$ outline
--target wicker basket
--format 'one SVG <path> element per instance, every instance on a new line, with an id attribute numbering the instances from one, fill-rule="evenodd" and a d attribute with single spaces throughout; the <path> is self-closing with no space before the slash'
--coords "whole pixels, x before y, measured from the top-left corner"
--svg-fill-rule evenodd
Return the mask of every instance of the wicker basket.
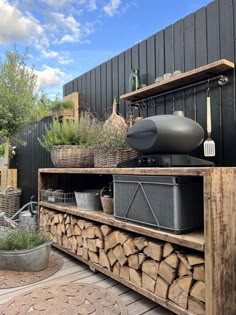
<path id="1" fill-rule="evenodd" d="M 129 148 L 127 149 L 121 149 L 113 152 L 105 151 L 101 149 L 99 151 L 99 149 L 94 151 L 94 166 L 98 168 L 113 167 L 117 167 L 117 164 L 128 160 L 136 157 L 138 153 L 134 150 Z"/>
<path id="2" fill-rule="evenodd" d="M 73 117 L 74 115 L 74 108 L 56 108 L 52 110 L 52 115 L 54 118 L 67 117 Z"/>
<path id="3" fill-rule="evenodd" d="M 5 215 L 10 218 L 11 217 L 19 210 L 20 206 L 20 199 L 21 191 L 20 189 L 16 189 L 12 187 L 8 187 L 2 192 L 0 192 L 0 212 L 5 212 Z"/>
<path id="4" fill-rule="evenodd" d="M 55 167 L 70 168 L 68 167 L 74 168 L 79 167 L 83 168 L 84 167 L 93 167 L 94 165 L 94 159 L 93 150 L 91 149 L 87 149 L 79 147 L 81 146 L 75 145 L 60 145 L 58 146 L 54 146 L 51 152 L 51 158 L 52 162 Z"/>

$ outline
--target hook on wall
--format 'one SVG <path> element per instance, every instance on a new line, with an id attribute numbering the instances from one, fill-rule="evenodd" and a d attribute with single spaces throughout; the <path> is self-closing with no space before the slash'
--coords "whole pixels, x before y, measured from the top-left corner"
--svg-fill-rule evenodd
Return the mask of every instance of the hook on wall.
<path id="1" fill-rule="evenodd" d="M 221 85 L 221 87 L 226 85 L 227 84 L 229 80 L 227 76 L 221 75 L 217 82 L 220 87 Z"/>
<path id="2" fill-rule="evenodd" d="M 141 103 L 137 102 L 133 105 L 134 108 L 139 110 L 140 106 L 140 104 Z"/>
<path id="3" fill-rule="evenodd" d="M 152 96 L 151 99 L 151 105 L 150 103 L 151 107 L 150 105 L 151 108 L 155 108 L 156 104 L 155 105 L 155 100 Z"/>

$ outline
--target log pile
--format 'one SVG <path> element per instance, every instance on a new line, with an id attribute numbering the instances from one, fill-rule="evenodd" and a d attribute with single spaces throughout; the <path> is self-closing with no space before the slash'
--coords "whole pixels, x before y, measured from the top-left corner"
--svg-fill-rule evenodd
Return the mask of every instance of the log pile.
<path id="1" fill-rule="evenodd" d="M 40 226 L 50 234 L 51 239 L 59 245 L 65 248 L 86 260 L 99 265 L 113 273 L 121 278 L 131 282 L 165 300 L 170 300 L 182 308 L 187 309 L 194 314 L 202 315 L 205 314 L 205 273 L 204 260 L 201 253 L 193 252 L 173 244 L 156 240 L 151 240 L 145 237 L 141 237 L 106 225 L 97 224 L 88 220 L 84 220 L 72 215 L 61 213 L 46 209 L 41 207 L 40 212 Z"/>

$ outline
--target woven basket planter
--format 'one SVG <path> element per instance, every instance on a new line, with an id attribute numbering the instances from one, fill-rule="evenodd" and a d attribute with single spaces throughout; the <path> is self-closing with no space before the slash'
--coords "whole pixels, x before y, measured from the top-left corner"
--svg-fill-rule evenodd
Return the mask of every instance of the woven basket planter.
<path id="1" fill-rule="evenodd" d="M 74 168 L 93 167 L 94 165 L 94 157 L 93 150 L 91 149 L 87 149 L 79 147 L 81 146 L 75 145 L 60 145 L 58 146 L 54 146 L 51 152 L 51 158 L 52 162 L 55 167 L 68 168 Z"/>
<path id="2" fill-rule="evenodd" d="M 57 108 L 52 110 L 52 115 L 54 118 L 67 117 L 73 117 L 74 115 L 74 109 L 72 108 Z"/>
<path id="3" fill-rule="evenodd" d="M 4 192 L 0 192 L 0 212 L 5 212 L 5 214 L 7 217 L 11 217 L 12 216 L 19 210 L 20 206 L 20 199 L 21 191 L 20 189 L 16 189 L 12 187 L 7 187 Z"/>
<path id="4" fill-rule="evenodd" d="M 113 167 L 117 167 L 117 164 L 124 162 L 137 156 L 137 152 L 135 150 L 131 149 L 122 149 L 112 152 L 107 151 L 100 149 L 94 151 L 94 166 L 97 168 Z"/>

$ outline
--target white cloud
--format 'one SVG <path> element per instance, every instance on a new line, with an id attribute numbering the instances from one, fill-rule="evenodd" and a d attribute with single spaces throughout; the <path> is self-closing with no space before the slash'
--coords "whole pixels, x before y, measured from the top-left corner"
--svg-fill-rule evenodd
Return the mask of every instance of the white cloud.
<path id="1" fill-rule="evenodd" d="M 55 13 L 51 13 L 51 17 L 52 25 L 62 28 L 64 28 L 74 30 L 78 28 L 79 27 L 79 23 L 76 21 L 72 15 L 70 15 L 67 17 L 62 13 L 57 13 L 53 12 Z M 49 26 L 51 26 L 50 24 Z"/>
<path id="2" fill-rule="evenodd" d="M 0 17 L 1 15 L 0 24 L 0 44 L 5 44 L 11 42 L 17 42 L 24 41 L 28 43 L 33 41 L 37 37 L 43 36 L 43 29 L 40 25 L 39 21 L 34 18 L 28 13 L 24 15 L 18 10 L 16 6 L 10 4 L 5 0 L 0 0 Z"/>
<path id="3" fill-rule="evenodd" d="M 91 11 L 93 11 L 97 9 L 96 2 L 96 0 L 90 0 L 87 5 L 88 6 L 88 10 Z"/>
<path id="4" fill-rule="evenodd" d="M 51 15 L 53 19 L 57 26 L 59 32 L 60 30 L 66 34 L 62 36 L 60 40 L 56 40 L 55 42 L 57 43 L 74 42 L 79 42 L 81 37 L 80 23 L 76 21 L 74 17 L 70 15 L 66 17 L 61 13 L 52 13 Z"/>
<path id="5" fill-rule="evenodd" d="M 72 43 L 80 41 L 79 33 L 77 34 L 72 34 L 74 35 L 67 34 L 63 36 L 62 37 L 58 43 L 62 44 L 63 43 Z"/>
<path id="6" fill-rule="evenodd" d="M 44 48 L 49 47 L 49 40 L 44 36 L 41 38 L 37 38 L 34 40 L 34 44 L 35 48 L 37 48 L 40 52 L 42 49 L 46 49 Z"/>
<path id="7" fill-rule="evenodd" d="M 43 70 L 41 71 L 35 71 L 37 76 L 38 76 L 38 87 L 41 88 L 45 88 L 61 85 L 63 84 L 63 80 L 66 76 L 66 73 L 65 73 L 58 68 L 53 68 L 46 65 L 43 65 Z"/>
<path id="8" fill-rule="evenodd" d="M 42 1 L 50 6 L 54 7 L 55 8 L 60 8 L 66 5 L 66 4 L 72 2 L 68 0 L 42 0 Z"/>
<path id="9" fill-rule="evenodd" d="M 117 11 L 121 3 L 121 0 L 109 0 L 111 1 L 107 3 L 104 7 L 104 11 L 105 11 L 107 15 L 112 16 L 117 13 Z"/>
<path id="10" fill-rule="evenodd" d="M 72 15 L 66 16 L 64 14 L 60 13 L 52 13 L 51 16 L 52 16 L 52 20 L 54 25 L 57 25 L 57 28 L 58 34 L 63 34 L 60 39 L 56 39 L 55 38 L 54 43 L 60 44 L 67 43 L 83 42 L 83 39 L 94 31 L 93 25 L 90 23 L 85 23 L 82 25 L 77 21 L 75 19 Z M 50 29 L 50 25 L 47 25 L 47 28 Z"/>
<path id="11" fill-rule="evenodd" d="M 44 57 L 47 58 L 51 58 L 56 59 L 58 63 L 63 64 L 69 64 L 74 61 L 73 60 L 73 59 L 66 57 L 68 56 L 63 56 L 59 54 L 59 52 L 54 51 L 50 50 L 46 51 L 47 50 L 42 50 L 41 52 Z"/>
<path id="12" fill-rule="evenodd" d="M 77 10 L 76 11 L 81 13 L 86 9 L 89 11 L 93 11 L 97 9 L 96 0 L 41 0 L 46 4 L 54 9 L 58 10 L 65 9 L 69 10 L 73 9 L 73 11 Z M 80 6 L 80 9 L 78 9 L 78 6 Z"/>

